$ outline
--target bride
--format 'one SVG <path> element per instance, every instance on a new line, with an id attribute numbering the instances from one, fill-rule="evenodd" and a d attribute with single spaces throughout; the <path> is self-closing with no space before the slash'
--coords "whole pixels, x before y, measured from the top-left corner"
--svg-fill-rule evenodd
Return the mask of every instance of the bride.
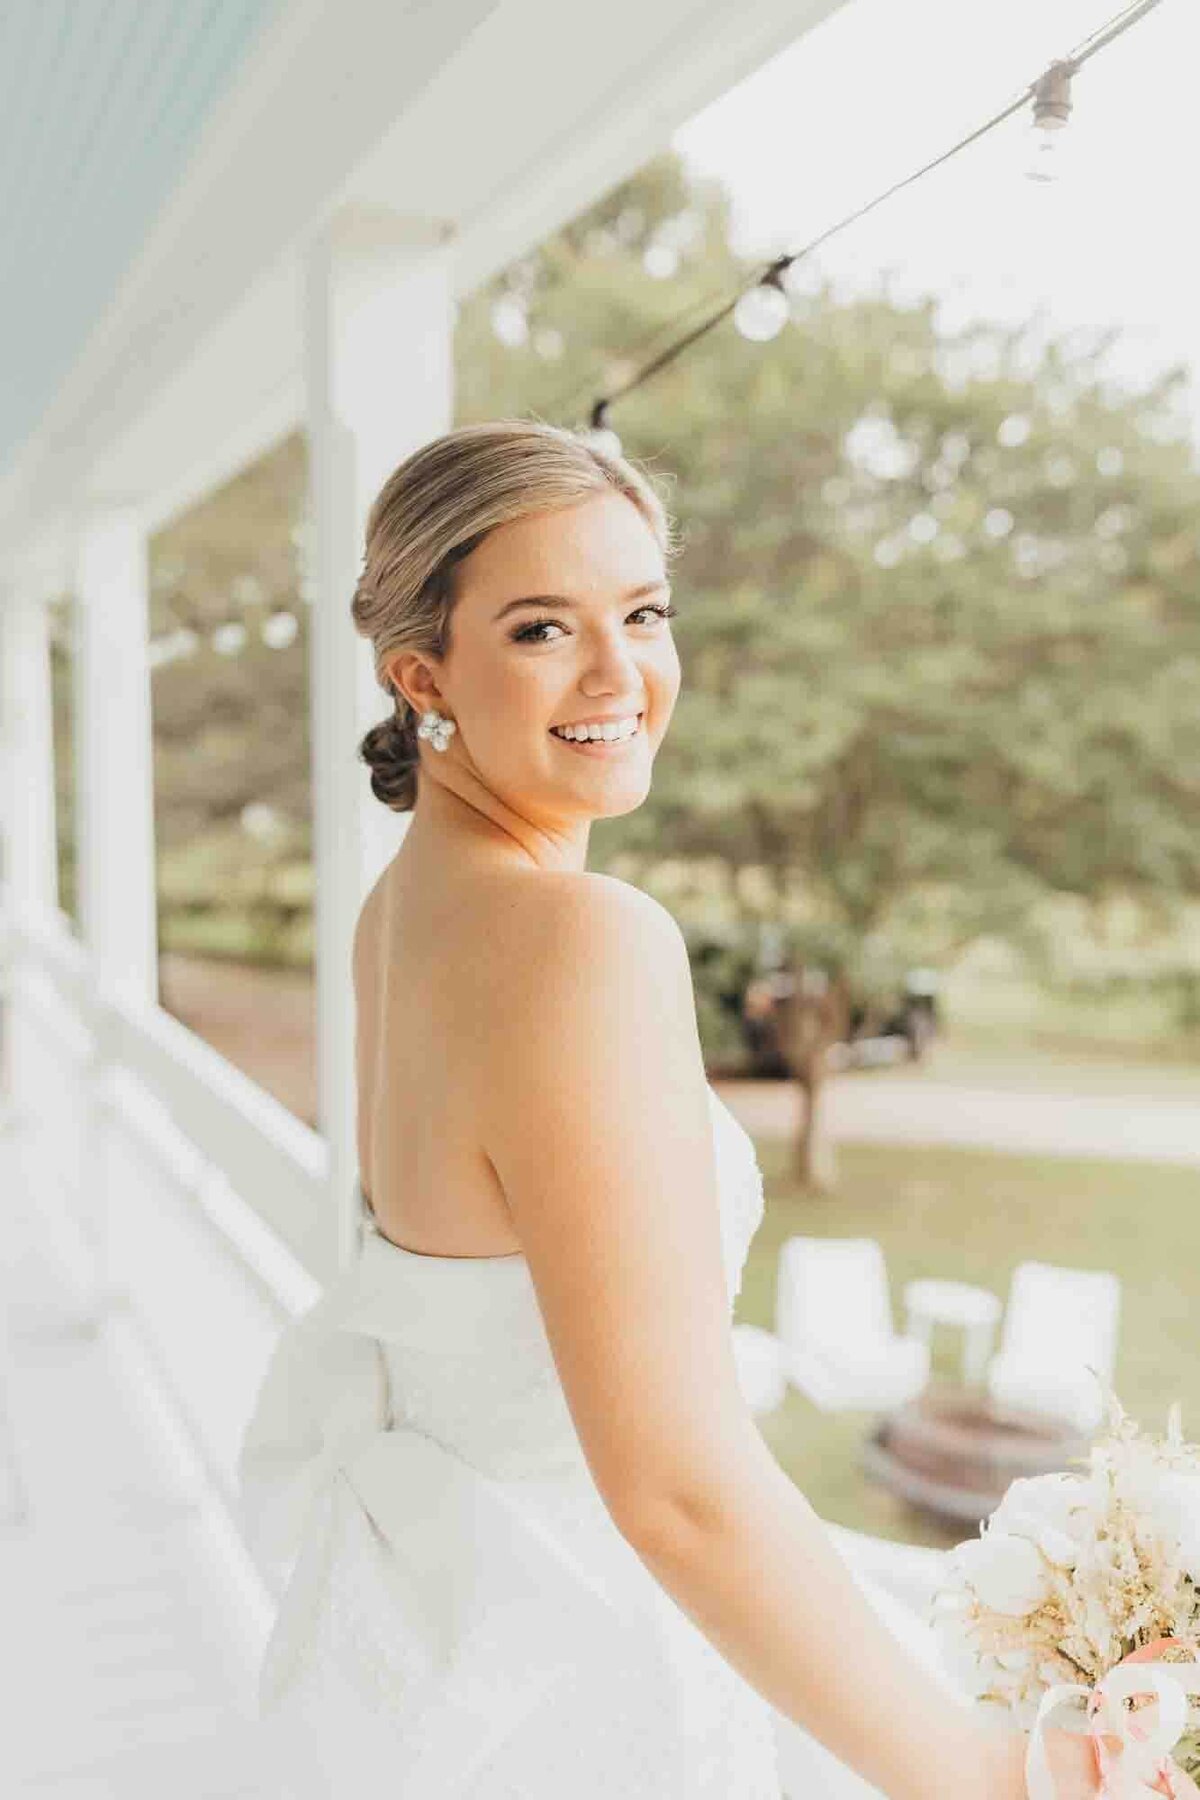
<path id="1" fill-rule="evenodd" d="M 740 1394 L 729 1327 L 745 1255 L 763 1208 L 753 1144 L 705 1079 L 684 938 L 671 915 L 641 890 L 586 868 L 590 825 L 642 804 L 681 684 L 669 576 L 675 531 L 648 476 L 576 435 L 541 423 L 501 421 L 457 429 L 425 446 L 394 471 L 373 505 L 353 615 L 396 710 L 362 742 L 375 796 L 412 819 L 402 845 L 365 900 L 355 933 L 360 1234 L 355 1261 L 283 1335 L 269 1364 L 242 1447 L 240 1474 L 248 1529 L 288 1578 L 262 1669 L 261 1702 L 290 1749 L 300 1787 L 366 1800 L 781 1800 L 775 1714 L 793 1721 L 813 1763 L 787 1800 L 873 1787 L 894 1800 L 1021 1800 L 1025 1737 L 987 1730 L 914 1662 L 864 1597 L 808 1501 L 772 1458 Z M 1062 1800 L 1099 1791 L 1086 1738 L 1047 1734 Z"/>

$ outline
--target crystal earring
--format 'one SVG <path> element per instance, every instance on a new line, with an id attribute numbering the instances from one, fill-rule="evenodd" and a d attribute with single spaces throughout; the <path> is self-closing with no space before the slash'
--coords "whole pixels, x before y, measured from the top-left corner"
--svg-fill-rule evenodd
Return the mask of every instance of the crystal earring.
<path id="1" fill-rule="evenodd" d="M 455 721 L 432 709 L 423 713 L 417 729 L 417 736 L 430 740 L 434 749 L 441 751 L 447 750 L 449 738 L 458 729 Z"/>

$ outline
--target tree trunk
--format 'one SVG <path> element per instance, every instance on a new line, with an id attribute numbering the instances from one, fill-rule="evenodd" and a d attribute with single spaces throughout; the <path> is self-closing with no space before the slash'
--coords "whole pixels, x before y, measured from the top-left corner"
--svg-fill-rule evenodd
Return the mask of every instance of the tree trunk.
<path id="1" fill-rule="evenodd" d="M 799 969 L 796 973 L 794 993 L 781 996 L 776 1004 L 780 1046 L 800 1089 L 802 1108 L 801 1126 L 795 1147 L 794 1173 L 803 1188 L 814 1193 L 828 1192 L 836 1186 L 837 1168 L 835 1148 L 825 1129 L 822 1102 L 829 1048 L 846 1037 L 849 1026 L 849 995 L 847 982 L 841 974 L 830 979 L 820 971 Z"/>
<path id="2" fill-rule="evenodd" d="M 801 1119 L 799 1133 L 795 1143 L 794 1172 L 802 1188 L 815 1193 L 825 1193 L 836 1187 L 838 1170 L 835 1146 L 825 1129 L 821 1103 L 824 1071 L 820 1066 L 819 1059 L 812 1058 L 796 1070 L 801 1100 Z"/>

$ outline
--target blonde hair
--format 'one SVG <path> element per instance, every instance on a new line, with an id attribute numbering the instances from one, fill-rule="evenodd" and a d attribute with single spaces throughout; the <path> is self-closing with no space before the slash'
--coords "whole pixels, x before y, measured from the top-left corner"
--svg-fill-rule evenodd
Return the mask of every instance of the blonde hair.
<path id="1" fill-rule="evenodd" d="M 377 678 L 394 700 L 394 714 L 369 730 L 361 741 L 358 756 L 370 766 L 372 792 L 392 810 L 407 811 L 415 804 L 419 761 L 415 712 L 387 676 L 384 665 L 401 648 L 444 657 L 449 647 L 455 568 L 497 526 L 547 509 L 579 503 L 610 488 L 626 496 L 644 517 L 666 559 L 677 553 L 676 528 L 648 474 L 626 458 L 597 447 L 583 435 L 542 422 L 509 419 L 462 426 L 429 442 L 395 468 L 373 503 L 367 523 L 363 574 L 350 607 L 357 632 L 372 641 Z"/>

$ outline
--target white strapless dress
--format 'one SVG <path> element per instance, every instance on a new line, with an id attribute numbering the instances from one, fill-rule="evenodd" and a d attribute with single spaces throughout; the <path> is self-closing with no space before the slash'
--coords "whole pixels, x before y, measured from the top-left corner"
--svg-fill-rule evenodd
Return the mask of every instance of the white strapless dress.
<path id="1" fill-rule="evenodd" d="M 241 1500 L 247 1529 L 262 1554 L 289 1576 L 261 1669 L 259 1703 L 307 1784 L 353 1800 L 781 1800 L 774 1710 L 719 1654 L 618 1533 L 594 1484 L 565 1401 L 525 1257 L 449 1258 L 406 1251 L 383 1237 L 364 1202 L 357 1260 L 282 1336 L 264 1377 L 240 1453 Z M 730 1314 L 763 1206 L 762 1178 L 748 1133 L 709 1087 Z"/>

